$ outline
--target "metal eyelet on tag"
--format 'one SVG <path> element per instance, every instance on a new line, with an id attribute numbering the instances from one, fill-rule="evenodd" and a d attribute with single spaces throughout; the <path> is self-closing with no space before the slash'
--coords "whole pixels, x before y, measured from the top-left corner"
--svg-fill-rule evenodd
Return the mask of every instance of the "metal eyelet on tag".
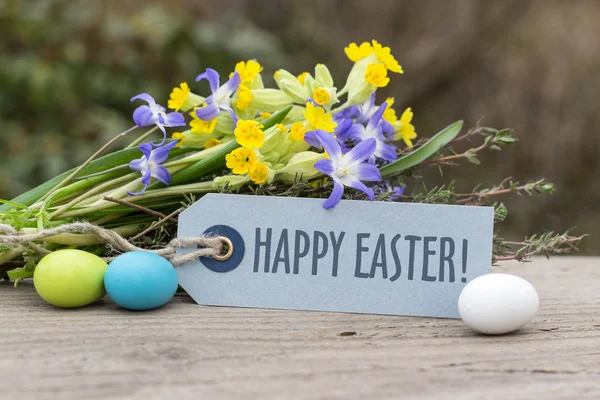
<path id="1" fill-rule="evenodd" d="M 205 267 L 214 272 L 221 273 L 225 273 L 234 270 L 240 265 L 245 253 L 245 245 L 244 240 L 238 231 L 230 226 L 224 225 L 215 225 L 203 231 L 203 235 L 220 237 L 224 245 L 222 254 L 209 257 L 200 257 L 199 260 Z"/>
<path id="2" fill-rule="evenodd" d="M 224 242 L 224 247 L 226 248 L 226 252 L 223 254 L 213 256 L 214 259 L 218 261 L 225 261 L 229 259 L 233 254 L 234 250 L 234 246 L 231 240 L 226 237 L 223 236 L 218 238 Z"/>

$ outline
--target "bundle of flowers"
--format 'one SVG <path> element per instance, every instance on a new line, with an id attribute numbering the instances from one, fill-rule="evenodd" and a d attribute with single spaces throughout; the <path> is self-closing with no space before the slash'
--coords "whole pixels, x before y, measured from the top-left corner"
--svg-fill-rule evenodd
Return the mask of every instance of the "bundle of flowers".
<path id="1" fill-rule="evenodd" d="M 417 173 L 420 169 L 454 165 L 462 159 L 477 164 L 479 153 L 485 150 L 496 151 L 516 141 L 511 129 L 500 130 L 479 126 L 462 133 L 462 121 L 455 122 L 427 140 L 417 140 L 411 107 L 396 111 L 393 98 L 378 99 L 377 90 L 387 85 L 392 75 L 402 74 L 403 70 L 389 49 L 374 40 L 359 45 L 351 43 L 344 51 L 354 65 L 345 81 L 334 80 L 325 64 L 317 64 L 313 73 L 303 72 L 298 75 L 282 69 L 273 72 L 276 88 L 265 88 L 262 77 L 263 69 L 257 60 L 241 61 L 225 76 L 210 68 L 197 76 L 193 85 L 185 82 L 173 89 L 165 109 L 147 92 L 135 96 L 130 100 L 138 105 L 133 114 L 134 126 L 111 140 L 81 165 L 1 205 L 0 218 L 4 232 L 13 230 L 21 234 L 34 233 L 80 221 L 85 221 L 116 233 L 141 247 L 150 249 L 162 247 L 173 238 L 179 213 L 204 194 L 214 192 L 323 198 L 322 207 L 332 209 L 343 198 L 361 200 L 434 203 L 495 206 L 497 223 L 506 218 L 507 210 L 502 203 L 493 201 L 496 195 L 511 193 L 551 193 L 555 188 L 544 180 L 522 184 L 506 180 L 488 190 L 479 188 L 467 193 L 456 193 L 454 182 L 430 188 Z M 109 256 L 115 251 L 92 234 L 63 233 L 24 245 L 1 245 L 0 256 L 3 277 L 15 280 L 30 276 L 43 255 L 58 249 L 77 248 L 101 256 Z M 546 233 L 517 242 L 507 242 L 496 236 L 494 247 L 494 260 L 521 259 L 540 252 L 563 252 L 573 247 L 579 239 L 565 234 Z M 103 155 L 113 143 L 123 144 L 122 149 Z M 460 151 L 454 149 L 476 140 L 480 143 Z"/>

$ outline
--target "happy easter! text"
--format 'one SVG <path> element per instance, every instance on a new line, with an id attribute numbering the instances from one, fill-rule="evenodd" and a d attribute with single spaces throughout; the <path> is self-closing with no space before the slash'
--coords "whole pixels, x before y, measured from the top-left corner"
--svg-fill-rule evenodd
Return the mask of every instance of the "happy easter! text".
<path id="1" fill-rule="evenodd" d="M 466 282 L 468 251 L 468 240 L 463 238 L 457 239 L 451 237 L 423 236 L 397 234 L 357 233 L 349 236 L 346 232 L 332 232 L 293 230 L 283 229 L 275 233 L 272 228 L 256 228 L 253 271 L 257 273 L 271 273 L 329 275 L 336 277 L 340 274 L 353 273 L 355 278 L 365 278 L 388 279 L 393 282 L 401 278 L 409 280 L 419 280 L 429 282 Z M 340 265 L 339 261 L 341 252 L 352 252 L 355 256 L 354 265 Z"/>

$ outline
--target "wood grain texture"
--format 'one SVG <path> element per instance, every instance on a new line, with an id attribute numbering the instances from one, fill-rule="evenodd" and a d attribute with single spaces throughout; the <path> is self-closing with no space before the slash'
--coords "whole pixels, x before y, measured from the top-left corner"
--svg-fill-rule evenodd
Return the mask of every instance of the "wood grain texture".
<path id="1" fill-rule="evenodd" d="M 197 306 L 186 296 L 179 296 L 167 306 L 150 312 L 131 312 L 120 309 L 108 300 L 82 309 L 63 310 L 47 305 L 37 296 L 31 283 L 25 283 L 14 289 L 10 283 L 0 283 L 0 332 L 3 342 L 0 352 L 1 399 L 147 399 L 160 398 L 227 399 L 334 398 L 357 399 L 400 398 L 429 399 L 600 399 L 600 259 L 567 257 L 524 264 L 510 263 L 495 268 L 495 272 L 513 273 L 530 281 L 537 289 L 541 299 L 540 311 L 534 321 L 519 332 L 503 336 L 481 336 L 466 328 L 460 320 Z"/>

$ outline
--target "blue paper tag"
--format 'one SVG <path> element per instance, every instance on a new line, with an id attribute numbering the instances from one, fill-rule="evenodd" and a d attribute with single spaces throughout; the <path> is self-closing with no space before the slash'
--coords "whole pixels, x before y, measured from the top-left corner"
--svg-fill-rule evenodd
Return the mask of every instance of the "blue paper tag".
<path id="1" fill-rule="evenodd" d="M 458 296 L 467 282 L 490 271 L 491 266 L 494 211 L 492 207 L 481 207 L 358 201 L 341 201 L 334 209 L 326 210 L 322 208 L 323 199 L 292 198 L 217 194 L 207 194 L 180 215 L 178 237 L 195 237 L 210 233 L 226 236 L 233 242 L 233 256 L 224 262 L 204 257 L 177 268 L 180 284 L 198 304 L 211 305 L 348 312 L 459 318 L 457 306 Z M 194 250 L 179 249 L 178 256 Z"/>

